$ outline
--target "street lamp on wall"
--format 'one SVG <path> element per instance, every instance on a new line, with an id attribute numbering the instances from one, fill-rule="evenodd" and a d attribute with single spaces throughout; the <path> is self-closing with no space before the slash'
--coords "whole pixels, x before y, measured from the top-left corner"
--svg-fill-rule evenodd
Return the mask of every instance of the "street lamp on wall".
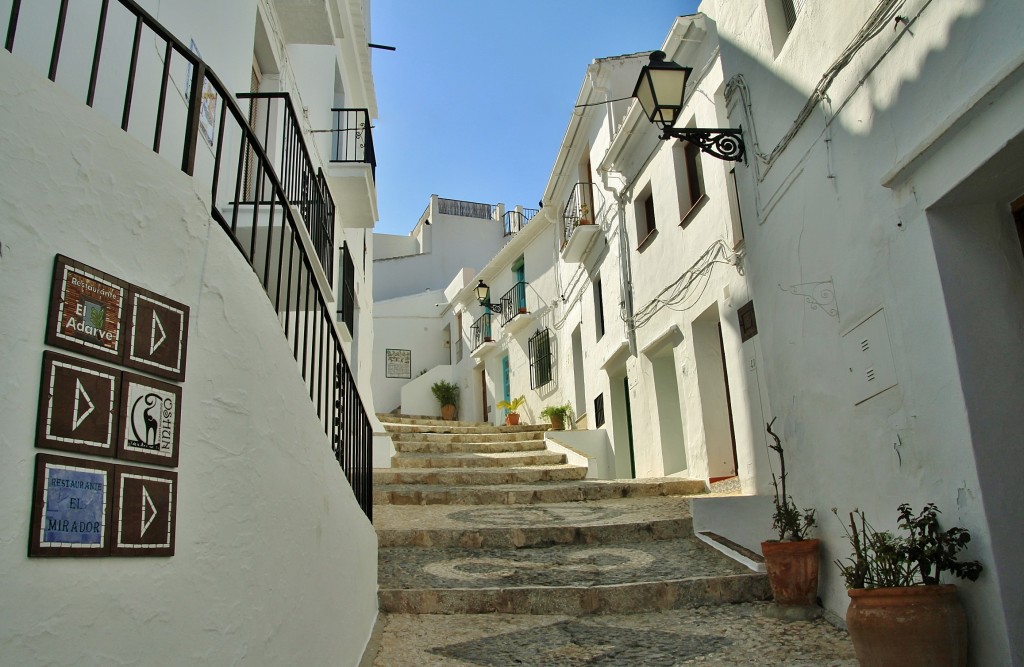
<path id="1" fill-rule="evenodd" d="M 682 109 L 685 87 L 693 68 L 681 66 L 671 61 L 665 61 L 665 52 L 655 51 L 650 54 L 650 63 L 643 67 L 633 93 L 649 120 L 662 129 L 662 139 L 667 140 L 673 138 L 689 141 L 702 151 L 719 159 L 733 161 L 745 161 L 745 151 L 741 129 L 721 128 L 674 128 Z"/>
<path id="2" fill-rule="evenodd" d="M 490 288 L 481 280 L 479 280 L 475 290 L 479 304 L 496 314 L 500 314 L 502 312 L 502 308 L 500 304 L 491 304 L 489 297 L 489 292 Z"/>

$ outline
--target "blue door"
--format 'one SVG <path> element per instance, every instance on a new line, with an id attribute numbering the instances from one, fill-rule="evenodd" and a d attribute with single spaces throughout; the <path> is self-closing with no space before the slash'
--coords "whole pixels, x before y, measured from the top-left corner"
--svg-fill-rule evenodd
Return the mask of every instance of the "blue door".
<path id="1" fill-rule="evenodd" d="M 513 268 L 515 273 L 516 286 L 515 293 L 518 309 L 523 311 L 526 307 L 525 284 L 525 266 L 523 258 L 520 258 L 517 263 Z"/>

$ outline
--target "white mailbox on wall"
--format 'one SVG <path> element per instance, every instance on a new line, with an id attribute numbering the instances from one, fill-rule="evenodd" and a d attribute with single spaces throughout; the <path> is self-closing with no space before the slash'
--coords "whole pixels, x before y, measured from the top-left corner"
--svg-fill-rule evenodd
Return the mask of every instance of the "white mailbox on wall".
<path id="1" fill-rule="evenodd" d="M 842 347 L 845 361 L 849 374 L 854 403 L 859 404 L 898 384 L 887 326 L 883 309 L 880 309 L 842 336 Z"/>

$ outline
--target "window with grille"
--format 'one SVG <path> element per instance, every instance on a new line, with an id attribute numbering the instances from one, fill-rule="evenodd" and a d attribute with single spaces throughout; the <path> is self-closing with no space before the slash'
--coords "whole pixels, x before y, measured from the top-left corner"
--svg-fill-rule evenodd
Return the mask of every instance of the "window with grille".
<path id="1" fill-rule="evenodd" d="M 603 393 L 597 396 L 594 400 L 594 413 L 595 427 L 600 427 L 605 423 L 604 402 Z"/>
<path id="2" fill-rule="evenodd" d="M 549 330 L 545 328 L 539 331 L 530 338 L 528 347 L 531 376 L 531 388 L 535 389 L 547 384 L 552 380 L 551 349 Z"/>
<path id="3" fill-rule="evenodd" d="M 342 245 L 341 283 L 339 293 L 339 303 L 338 320 L 346 325 L 350 334 L 354 335 L 353 325 L 354 323 L 355 289 L 354 264 L 347 243 Z"/>

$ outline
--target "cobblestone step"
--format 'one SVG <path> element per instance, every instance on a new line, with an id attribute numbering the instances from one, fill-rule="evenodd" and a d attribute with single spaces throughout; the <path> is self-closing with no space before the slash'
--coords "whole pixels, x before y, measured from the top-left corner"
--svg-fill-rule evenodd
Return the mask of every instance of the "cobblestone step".
<path id="1" fill-rule="evenodd" d="M 489 426 L 490 424 L 486 422 L 467 421 L 455 420 L 443 420 L 436 416 L 428 415 L 407 415 L 387 413 L 377 413 L 377 417 L 380 422 L 386 426 L 390 424 L 421 425 L 446 425 L 470 427 L 479 426 Z"/>
<path id="2" fill-rule="evenodd" d="M 731 603 L 770 599 L 770 590 L 766 575 L 753 573 L 693 537 L 615 546 L 598 545 L 566 546 L 526 549 L 457 549 L 391 548 L 379 550 L 379 603 L 382 611 L 404 613 L 476 614 L 481 613 L 567 614 L 628 613 L 695 605 Z"/>
<path id="3" fill-rule="evenodd" d="M 412 442 L 460 443 L 534 441 L 543 441 L 543 434 L 538 431 L 508 431 L 443 433 L 431 432 L 389 432 L 394 442 Z"/>
<path id="4" fill-rule="evenodd" d="M 375 648 L 374 667 L 427 667 L 459 665 L 515 665 L 520 667 L 585 666 L 669 667 L 679 665 L 701 665 L 721 667 L 858 667 L 848 634 L 821 619 L 796 625 L 773 617 L 771 602 L 724 604 L 646 613 L 592 616 L 495 614 L 469 616 L 384 614 L 379 643 Z"/>
<path id="5" fill-rule="evenodd" d="M 419 441 L 393 441 L 396 451 L 402 453 L 474 453 L 478 454 L 512 452 L 541 451 L 546 449 L 545 441 L 541 439 L 532 440 L 487 442 L 462 442 L 458 443 Z"/>
<path id="6" fill-rule="evenodd" d="M 581 480 L 586 477 L 587 471 L 586 467 L 564 464 L 558 465 L 540 465 L 510 468 L 479 468 L 443 469 L 439 468 L 407 469 L 395 468 L 374 470 L 374 484 L 391 485 L 488 485 L 530 484 L 540 482 L 551 482 Z"/>
<path id="7" fill-rule="evenodd" d="M 533 505 L 451 506 L 440 505 L 418 506 L 385 505 L 375 509 L 374 521 L 380 547 L 413 547 L 516 548 L 550 546 L 560 544 L 616 544 L 681 538 L 693 535 L 689 497 L 668 496 Z"/>
<path id="8" fill-rule="evenodd" d="M 463 422 L 449 422 L 438 420 L 428 423 L 381 423 L 389 433 L 446 433 L 450 434 L 471 433 L 490 434 L 524 432 L 543 432 L 550 429 L 550 424 L 508 426 L 495 426 L 487 424 L 474 424 Z"/>
<path id="9" fill-rule="evenodd" d="M 503 505 L 576 502 L 625 498 L 698 494 L 707 490 L 703 481 L 680 478 L 650 478 L 634 480 L 582 480 L 574 482 L 555 482 L 528 484 L 513 484 L 489 486 L 439 486 L 424 484 L 385 484 L 374 481 L 374 505 L 430 505 L 439 504 L 462 505 Z"/>
<path id="10" fill-rule="evenodd" d="M 430 453 L 426 454 L 402 453 L 392 457 L 392 467 L 401 469 L 408 468 L 484 468 L 513 467 L 566 464 L 566 456 L 557 452 L 539 452 L 453 453 Z"/>

